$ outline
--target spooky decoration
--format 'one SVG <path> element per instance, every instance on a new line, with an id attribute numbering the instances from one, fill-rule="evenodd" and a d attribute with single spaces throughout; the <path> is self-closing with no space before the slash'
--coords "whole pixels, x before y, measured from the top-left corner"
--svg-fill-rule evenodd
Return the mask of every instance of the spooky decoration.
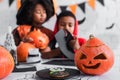
<path id="1" fill-rule="evenodd" d="M 27 43 L 21 42 L 19 46 L 17 48 L 17 58 L 18 62 L 26 62 L 26 60 L 28 56 L 29 50 L 35 48 L 35 46 L 30 43 L 25 42 Z"/>
<path id="2" fill-rule="evenodd" d="M 4 48 L 5 47 L 0 46 L 0 80 L 4 78 L 10 74 L 13 70 L 14 66 L 14 59 L 13 58 L 9 52 L 10 51 L 6 51 L 8 50 Z"/>
<path id="3" fill-rule="evenodd" d="M 26 38 L 29 39 L 34 40 L 30 42 L 34 44 L 36 48 L 43 49 L 44 49 L 48 46 L 49 40 L 49 39 L 46 34 L 43 33 L 39 30 L 35 30 L 31 32 L 30 32 Z"/>
<path id="4" fill-rule="evenodd" d="M 94 75 L 99 75 L 104 73 L 108 71 L 112 66 L 114 62 L 114 56 L 112 50 L 110 48 L 97 38 L 91 35 L 90 36 L 90 37 L 88 41 L 83 45 L 82 45 L 78 51 L 76 51 L 75 58 L 74 57 L 75 64 L 79 70 L 87 74 Z"/>

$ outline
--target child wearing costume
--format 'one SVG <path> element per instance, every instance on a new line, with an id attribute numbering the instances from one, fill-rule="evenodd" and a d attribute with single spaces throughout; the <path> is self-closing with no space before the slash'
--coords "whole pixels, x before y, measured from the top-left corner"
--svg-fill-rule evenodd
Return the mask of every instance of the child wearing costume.
<path id="1" fill-rule="evenodd" d="M 54 28 L 54 32 L 53 32 L 55 36 L 56 34 L 57 32 L 62 29 L 73 37 L 69 38 L 71 39 L 67 39 L 67 44 L 66 44 L 69 50 L 73 52 L 74 54 L 76 50 L 80 48 L 80 46 L 81 46 L 87 41 L 83 38 L 78 37 L 78 23 L 74 14 L 70 11 L 64 11 L 62 12 L 57 16 L 57 20 Z M 60 46 L 56 47 L 57 40 L 56 42 L 56 40 L 54 35 L 51 39 L 49 46 L 51 47 L 51 51 L 49 52 L 44 53 L 42 56 L 43 58 L 47 58 L 60 57 L 66 57 L 61 51 L 59 47 Z M 66 38 L 68 37 L 67 35 Z"/>

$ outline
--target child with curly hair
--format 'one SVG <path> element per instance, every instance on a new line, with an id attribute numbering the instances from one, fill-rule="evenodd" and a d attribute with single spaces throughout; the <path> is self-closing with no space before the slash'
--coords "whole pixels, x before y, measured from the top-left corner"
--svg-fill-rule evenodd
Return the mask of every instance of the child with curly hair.
<path id="1" fill-rule="evenodd" d="M 12 31 L 13 37 L 14 35 L 15 45 L 18 46 L 22 40 L 23 42 L 25 38 L 25 37 L 28 33 L 33 31 L 34 29 L 39 30 L 44 33 L 49 37 L 49 39 L 53 36 L 53 32 L 49 29 L 41 25 L 44 23 L 48 21 L 54 14 L 54 10 L 53 1 L 51 0 L 25 0 L 23 4 L 21 6 L 17 13 L 16 17 L 17 21 L 17 25 L 19 25 Z"/>

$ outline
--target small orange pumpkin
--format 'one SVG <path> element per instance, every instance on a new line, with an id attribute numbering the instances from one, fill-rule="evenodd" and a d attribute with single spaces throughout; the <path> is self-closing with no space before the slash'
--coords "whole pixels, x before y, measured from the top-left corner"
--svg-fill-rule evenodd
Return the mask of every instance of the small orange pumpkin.
<path id="1" fill-rule="evenodd" d="M 49 40 L 48 36 L 39 30 L 35 30 L 33 31 L 28 34 L 26 38 L 34 40 L 32 42 L 35 46 L 35 47 L 40 49 L 44 49 L 48 46 Z"/>
<path id="2" fill-rule="evenodd" d="M 14 60 L 9 51 L 7 51 L 4 47 L 0 46 L 0 80 L 4 78 L 10 74 L 13 70 L 14 68 Z"/>
<path id="3" fill-rule="evenodd" d="M 16 27 L 18 28 L 17 29 L 20 39 L 23 40 L 24 40 L 24 37 L 30 32 L 31 26 L 29 25 L 20 25 Z"/>
<path id="4" fill-rule="evenodd" d="M 106 72 L 113 66 L 114 62 L 114 56 L 112 50 L 100 40 L 97 38 L 91 35 L 90 36 L 90 37 L 88 41 L 83 45 L 82 45 L 78 51 L 77 50 L 74 58 L 75 64 L 79 70 L 87 74 L 94 75 L 100 75 Z"/>
<path id="5" fill-rule="evenodd" d="M 18 45 L 20 46 L 17 46 L 17 58 L 18 62 L 25 62 L 28 56 L 29 50 L 30 49 L 35 48 L 35 46 L 30 43 L 25 42 L 27 43 L 23 42 L 22 42 Z"/>

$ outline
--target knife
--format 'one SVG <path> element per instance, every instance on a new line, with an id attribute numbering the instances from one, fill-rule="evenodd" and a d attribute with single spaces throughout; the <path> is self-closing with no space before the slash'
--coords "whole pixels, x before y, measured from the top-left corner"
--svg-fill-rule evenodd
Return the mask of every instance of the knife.
<path id="1" fill-rule="evenodd" d="M 59 45 L 60 49 L 65 56 L 69 59 L 73 60 L 74 58 L 74 53 L 68 49 L 66 43 L 67 45 L 67 42 L 65 38 L 66 36 L 65 37 L 66 33 L 62 30 L 60 30 L 56 33 L 55 37 Z"/>

